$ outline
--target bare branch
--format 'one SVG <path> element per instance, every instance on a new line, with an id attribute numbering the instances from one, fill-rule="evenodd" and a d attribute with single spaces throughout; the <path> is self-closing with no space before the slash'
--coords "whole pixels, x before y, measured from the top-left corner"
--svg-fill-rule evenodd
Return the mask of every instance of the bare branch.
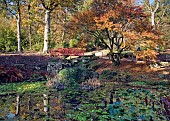
<path id="1" fill-rule="evenodd" d="M 111 50 L 111 46 L 110 48 L 108 44 L 107 46 L 107 44 L 104 40 L 103 38 L 99 38 L 104 45 L 110 50 Z"/>
<path id="2" fill-rule="evenodd" d="M 15 13 L 8 7 L 8 4 L 6 0 L 3 0 L 3 1 L 5 5 L 5 9 L 14 16 L 15 16 L 17 20 L 19 18 L 15 15 L 17 14 L 13 14 Z"/>
<path id="3" fill-rule="evenodd" d="M 159 7 L 159 2 L 158 0 L 155 8 L 153 12 L 155 13 L 157 11 Z"/>
<path id="4" fill-rule="evenodd" d="M 45 4 L 45 1 L 44 0 L 40 0 L 41 2 L 41 3 L 46 10 L 50 10 L 51 11 L 55 9 L 58 5 L 58 3 L 53 1 L 54 2 L 51 2 L 49 6 Z"/>
<path id="5" fill-rule="evenodd" d="M 144 3 L 148 10 L 151 12 L 153 11 L 151 6 L 150 5 L 148 0 L 147 0 L 147 4 L 145 1 Z"/>
<path id="6" fill-rule="evenodd" d="M 106 27 L 105 31 L 106 30 L 107 37 L 108 37 L 110 41 L 111 39 L 109 33 L 109 31 Z"/>
<path id="7" fill-rule="evenodd" d="M 49 8 L 50 6 L 49 10 L 51 10 L 51 11 L 55 9 L 58 5 L 58 3 L 54 2 L 50 3 L 50 4 Z"/>
<path id="8" fill-rule="evenodd" d="M 47 7 L 44 1 L 45 0 L 40 0 L 42 5 L 43 5 L 44 8 L 48 10 L 48 5 Z"/>

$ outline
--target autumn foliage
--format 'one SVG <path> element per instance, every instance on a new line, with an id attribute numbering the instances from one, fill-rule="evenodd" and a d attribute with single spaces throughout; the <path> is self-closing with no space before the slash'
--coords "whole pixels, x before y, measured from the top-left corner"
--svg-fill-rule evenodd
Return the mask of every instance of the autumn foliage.
<path id="1" fill-rule="evenodd" d="M 23 75 L 22 71 L 21 71 L 15 67 L 5 67 L 1 66 L 0 69 L 0 83 L 4 83 L 15 82 L 19 82 L 23 81 L 24 76 Z"/>
<path id="2" fill-rule="evenodd" d="M 87 34 L 91 34 L 94 38 L 100 41 L 105 47 L 109 49 L 112 62 L 116 65 L 120 65 L 120 57 L 121 53 L 125 50 L 133 50 L 136 57 L 137 58 L 141 58 L 144 60 L 155 60 L 157 54 L 156 49 L 161 43 L 160 37 L 160 33 L 152 27 L 149 23 L 148 15 L 144 13 L 142 7 L 138 6 L 136 6 L 129 1 L 123 1 L 115 2 L 115 4 L 111 4 L 110 5 L 108 1 L 98 3 L 98 7 L 94 6 L 92 9 L 85 11 L 79 13 L 72 18 L 72 23 L 75 23 L 73 27 L 76 31 L 76 33 L 80 32 L 82 33 L 83 32 Z M 96 11 L 100 5 L 102 11 Z M 140 51 L 136 51 L 138 47 L 140 47 Z"/>

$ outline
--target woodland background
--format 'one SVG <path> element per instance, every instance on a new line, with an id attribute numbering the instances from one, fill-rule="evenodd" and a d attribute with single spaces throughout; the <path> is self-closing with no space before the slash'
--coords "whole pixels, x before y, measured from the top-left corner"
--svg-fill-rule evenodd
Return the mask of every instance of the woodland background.
<path id="1" fill-rule="evenodd" d="M 127 42 L 128 47 L 122 49 L 130 50 L 134 50 L 139 46 L 143 48 L 143 50 L 155 50 L 156 46 L 162 51 L 170 47 L 169 43 L 170 39 L 170 33 L 169 29 L 170 25 L 169 19 L 170 20 L 170 0 L 159 0 L 150 1 L 148 0 L 140 1 L 126 0 L 128 1 L 105 0 L 56 0 L 0 0 L 0 12 L 1 10 L 0 19 L 0 52 L 33 51 L 39 51 L 48 52 L 49 49 L 61 47 L 80 47 L 88 51 L 104 48 L 108 48 L 106 44 L 101 41 L 108 39 L 105 30 L 107 29 L 109 30 L 110 38 L 115 38 L 111 35 L 124 37 Z"/>

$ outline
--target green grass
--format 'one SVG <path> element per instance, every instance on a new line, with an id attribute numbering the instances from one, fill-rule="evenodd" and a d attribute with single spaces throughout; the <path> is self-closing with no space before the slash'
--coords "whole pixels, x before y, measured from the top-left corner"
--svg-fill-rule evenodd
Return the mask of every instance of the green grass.
<path id="1" fill-rule="evenodd" d="M 17 93 L 32 92 L 41 92 L 45 90 L 46 89 L 45 84 L 44 86 L 45 81 L 40 81 L 42 82 L 27 82 L 13 83 L 1 84 L 0 87 L 0 94 L 13 93 Z"/>

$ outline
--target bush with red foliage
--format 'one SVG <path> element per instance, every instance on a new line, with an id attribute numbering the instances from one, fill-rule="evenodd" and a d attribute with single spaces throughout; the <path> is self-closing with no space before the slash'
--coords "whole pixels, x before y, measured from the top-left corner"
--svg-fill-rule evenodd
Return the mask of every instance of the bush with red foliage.
<path id="1" fill-rule="evenodd" d="M 23 79 L 23 74 L 21 70 L 20 70 L 15 67 L 10 67 L 0 66 L 0 83 L 4 83 L 15 82 L 19 82 L 23 81 L 24 77 Z"/>

